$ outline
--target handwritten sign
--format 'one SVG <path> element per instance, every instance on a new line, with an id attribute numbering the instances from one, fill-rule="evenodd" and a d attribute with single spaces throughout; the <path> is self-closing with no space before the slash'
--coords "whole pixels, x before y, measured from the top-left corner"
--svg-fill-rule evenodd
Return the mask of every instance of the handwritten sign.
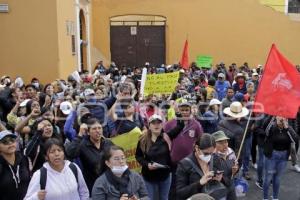
<path id="1" fill-rule="evenodd" d="M 151 94 L 169 94 L 173 92 L 174 91 L 178 81 L 179 77 L 179 72 L 172 72 L 174 73 L 155 74 L 147 75 L 146 80 L 144 91 L 144 96 L 147 96 Z"/>

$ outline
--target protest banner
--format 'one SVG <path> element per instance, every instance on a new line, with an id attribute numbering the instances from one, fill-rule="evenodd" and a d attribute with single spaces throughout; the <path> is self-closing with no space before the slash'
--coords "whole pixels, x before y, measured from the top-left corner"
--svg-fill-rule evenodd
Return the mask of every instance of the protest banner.
<path id="1" fill-rule="evenodd" d="M 139 138 L 141 134 L 141 130 L 137 127 L 132 130 L 131 131 L 115 137 L 111 138 L 111 140 L 114 144 L 123 148 L 125 153 L 125 156 L 127 160 L 127 163 L 130 169 L 136 172 L 141 172 L 141 167 L 135 158 L 135 154 L 138 141 Z"/>
<path id="2" fill-rule="evenodd" d="M 202 56 L 197 56 L 196 63 L 198 68 L 211 68 L 212 63 L 213 59 L 211 56 L 200 55 Z"/>
<path id="3" fill-rule="evenodd" d="M 179 76 L 179 72 L 172 72 L 174 73 L 156 74 L 147 75 L 144 90 L 144 96 L 147 96 L 151 94 L 169 94 L 173 92 L 178 82 Z"/>

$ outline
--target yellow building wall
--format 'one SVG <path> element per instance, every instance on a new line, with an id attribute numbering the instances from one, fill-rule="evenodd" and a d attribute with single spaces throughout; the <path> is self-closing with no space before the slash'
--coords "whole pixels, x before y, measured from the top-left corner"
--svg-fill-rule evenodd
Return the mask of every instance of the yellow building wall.
<path id="1" fill-rule="evenodd" d="M 72 55 L 72 34 L 76 34 L 76 26 L 75 5 L 74 0 L 56 0 L 57 4 L 57 18 L 58 40 L 59 53 L 58 66 L 58 77 L 63 78 L 67 78 L 67 76 L 77 69 L 77 54 Z M 69 25 L 69 33 L 67 30 L 67 22 Z M 72 25 L 70 24 L 73 24 L 73 31 L 72 29 Z"/>
<path id="2" fill-rule="evenodd" d="M 36 77 L 45 82 L 49 82 L 57 78 L 58 74 L 58 67 L 57 63 L 58 59 L 58 43 L 57 24 L 56 1 L 50 0 L 20 0 L 0 0 L 0 3 L 9 3 L 9 13 L 0 13 L 0 74 L 2 75 L 7 74 L 14 78 L 18 75 L 22 76 L 27 81 L 31 80 L 31 78 Z"/>
<path id="3" fill-rule="evenodd" d="M 160 15 L 167 17 L 166 36 L 166 56 L 167 64 L 178 62 L 181 56 L 185 39 L 188 37 L 189 43 L 190 61 L 195 60 L 196 56 L 203 54 L 213 56 L 215 63 L 222 61 L 228 63 L 237 62 L 239 65 L 246 61 L 251 65 L 264 64 L 268 53 L 272 43 L 275 43 L 285 56 L 294 63 L 300 63 L 300 22 L 290 21 L 288 17 L 263 5 L 257 0 L 222 0 L 218 1 L 204 0 L 132 0 L 93 0 L 92 24 L 93 26 L 93 48 L 100 53 L 93 56 L 100 56 L 92 59 L 94 61 L 102 59 L 108 62 L 110 59 L 110 22 L 109 18 L 118 15 L 137 14 Z"/>
<path id="4" fill-rule="evenodd" d="M 270 7 L 277 11 L 284 13 L 285 11 L 285 0 L 260 0 L 260 1 L 262 4 Z"/>

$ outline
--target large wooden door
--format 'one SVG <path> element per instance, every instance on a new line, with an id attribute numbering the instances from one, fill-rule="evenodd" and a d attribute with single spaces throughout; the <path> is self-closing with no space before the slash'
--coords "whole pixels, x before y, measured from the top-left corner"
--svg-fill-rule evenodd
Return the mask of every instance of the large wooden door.
<path id="1" fill-rule="evenodd" d="M 130 67 L 139 67 L 144 66 L 145 62 L 149 62 L 153 66 L 158 66 L 165 63 L 165 26 L 138 26 L 134 27 L 128 26 L 111 26 L 110 32 L 111 56 L 111 60 L 115 62 L 119 66 L 124 65 Z"/>

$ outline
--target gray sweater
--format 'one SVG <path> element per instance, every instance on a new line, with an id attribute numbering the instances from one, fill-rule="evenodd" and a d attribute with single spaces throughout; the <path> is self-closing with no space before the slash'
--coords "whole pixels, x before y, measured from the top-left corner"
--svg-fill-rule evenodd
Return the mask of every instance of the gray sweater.
<path id="1" fill-rule="evenodd" d="M 105 173 L 98 177 L 93 187 L 92 194 L 92 200 L 120 200 L 120 193 L 108 180 L 105 174 Z M 130 172 L 129 178 L 128 191 L 131 191 L 131 194 L 134 194 L 138 199 L 143 200 L 149 200 L 148 196 L 144 181 L 140 175 L 132 171 Z"/>

